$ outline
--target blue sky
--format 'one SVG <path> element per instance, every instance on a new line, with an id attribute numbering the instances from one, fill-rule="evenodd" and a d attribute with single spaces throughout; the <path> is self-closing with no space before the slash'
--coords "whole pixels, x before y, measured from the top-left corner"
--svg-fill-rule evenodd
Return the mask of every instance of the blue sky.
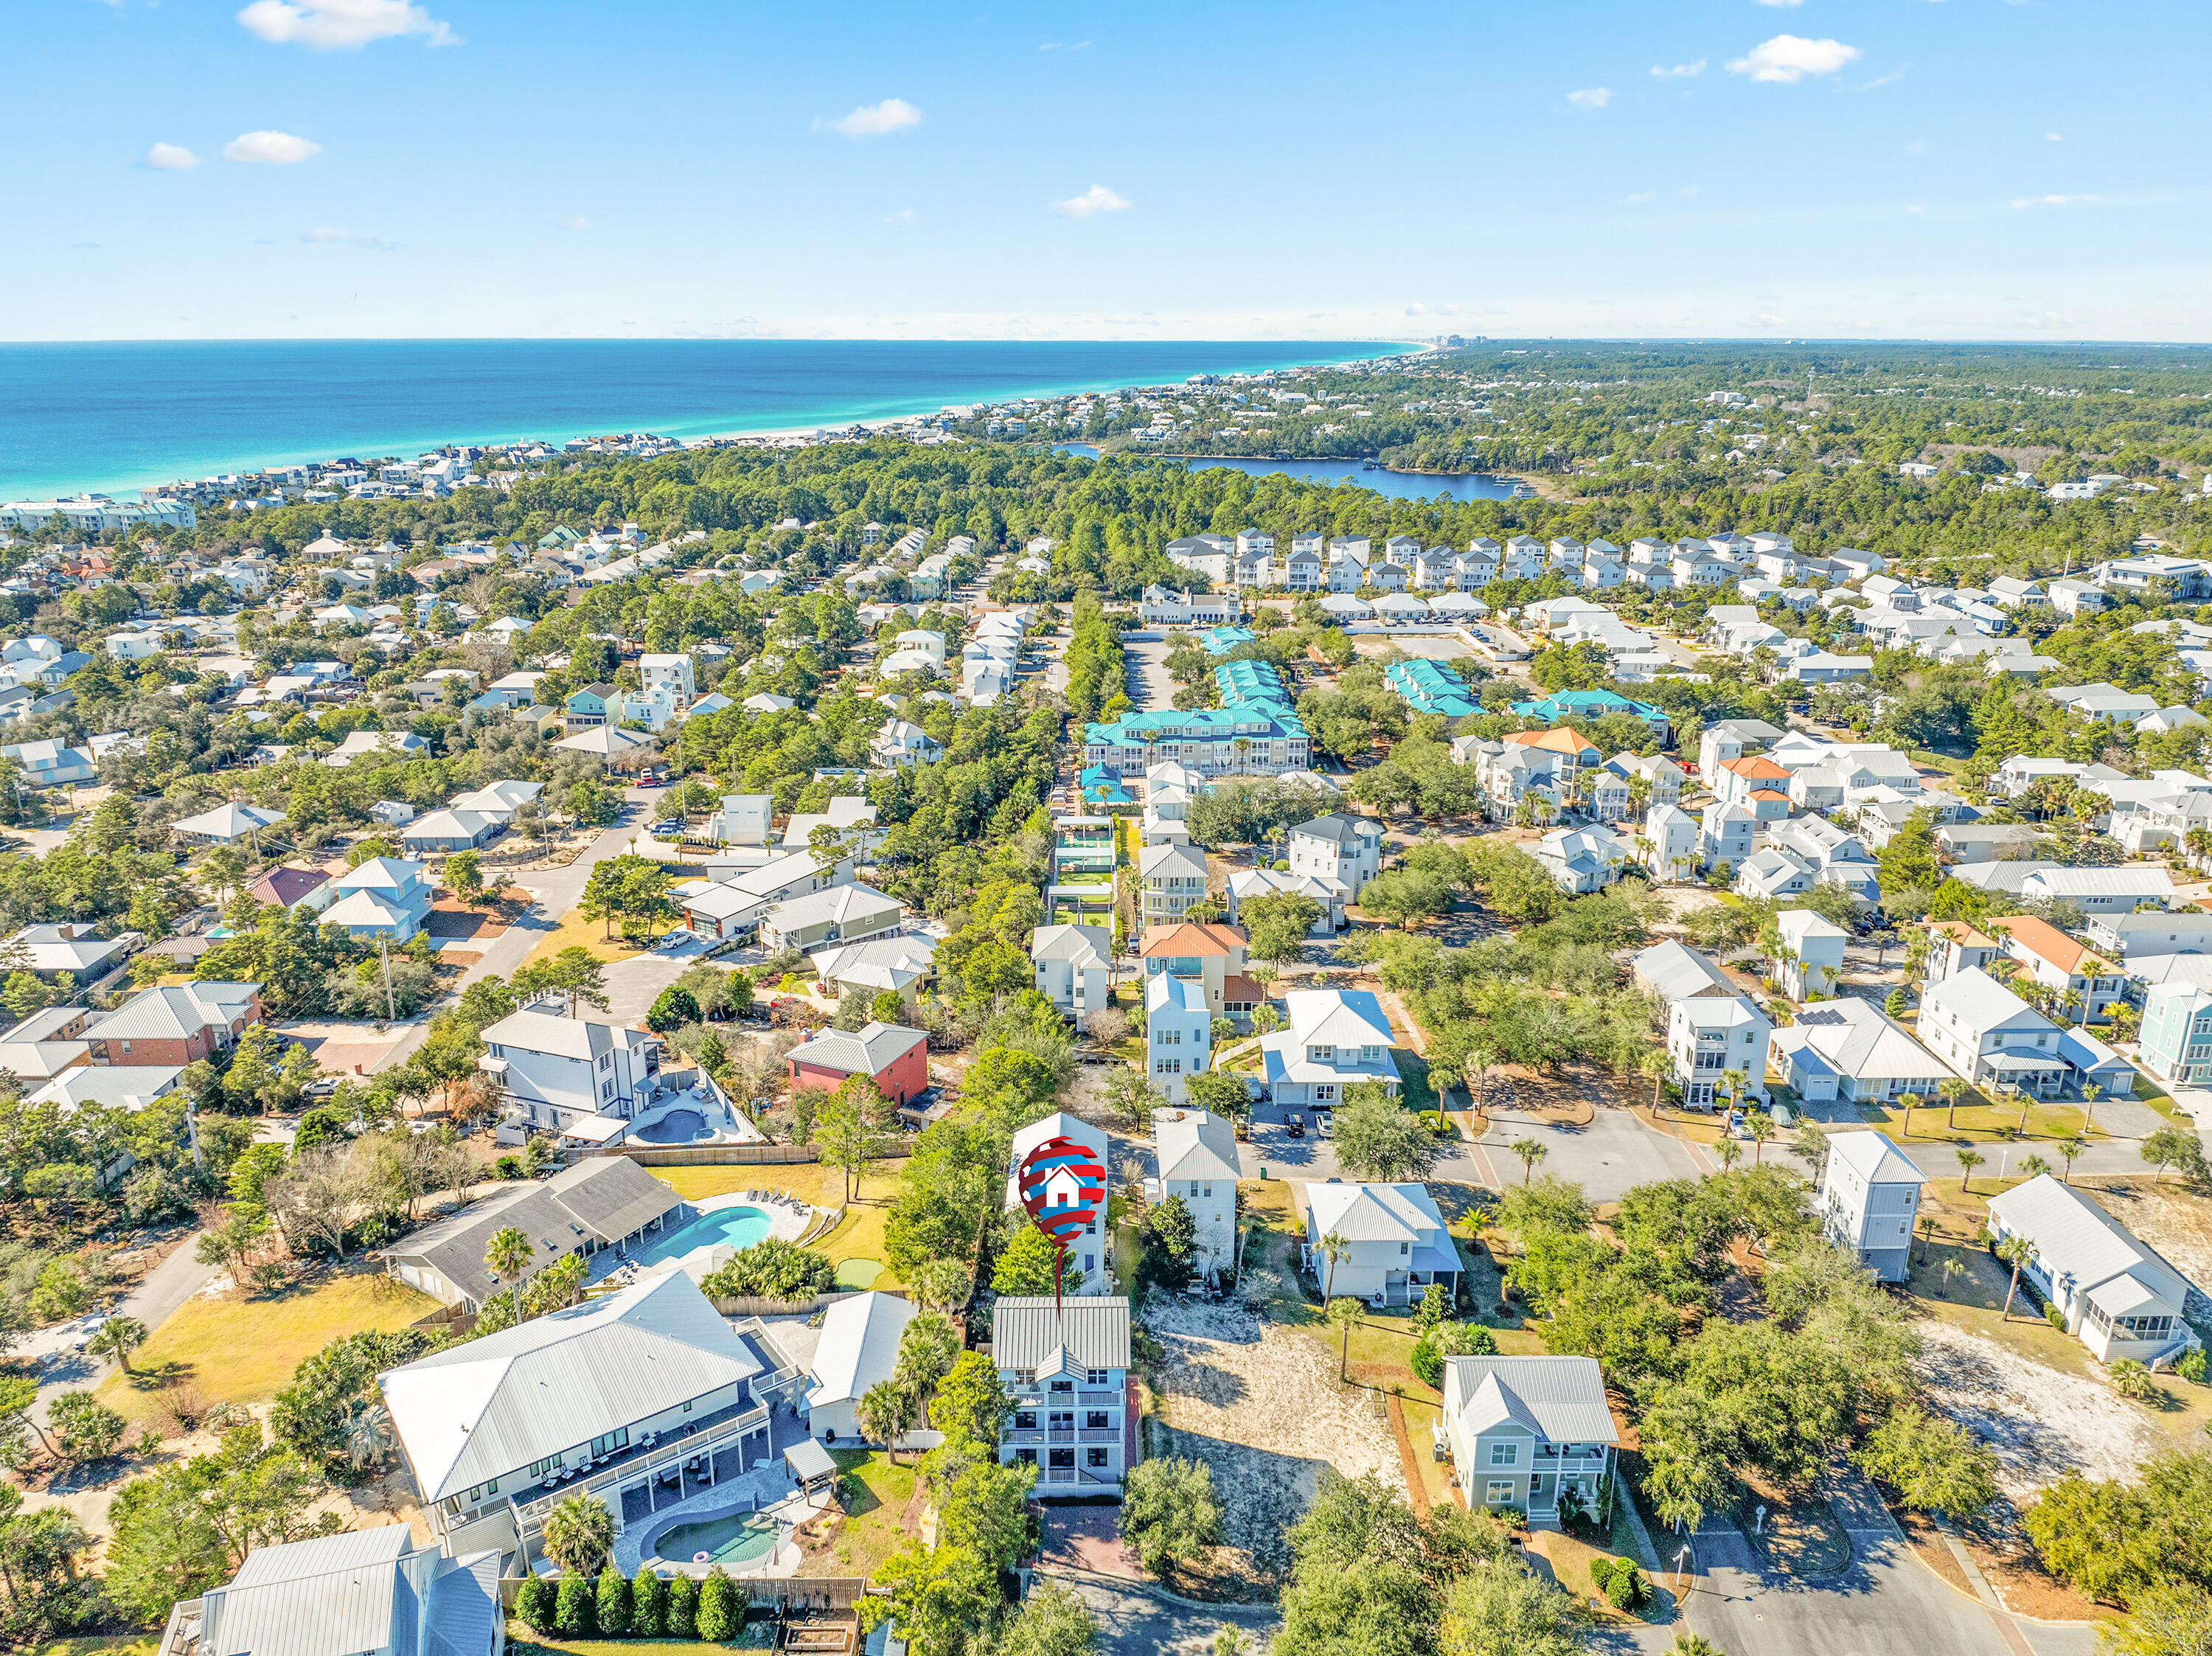
<path id="1" fill-rule="evenodd" d="M 9 95 L 0 111 L 13 208 L 0 334 L 11 338 L 711 335 L 961 337 L 1336 338 L 1435 335 L 2212 339 L 2205 189 L 2193 178 L 2201 10 L 2152 0 L 2125 13 L 2051 0 L 1399 4 L 1374 9 L 1292 3 L 1015 8 L 710 3 L 702 0 L 23 0 L 9 15 Z"/>

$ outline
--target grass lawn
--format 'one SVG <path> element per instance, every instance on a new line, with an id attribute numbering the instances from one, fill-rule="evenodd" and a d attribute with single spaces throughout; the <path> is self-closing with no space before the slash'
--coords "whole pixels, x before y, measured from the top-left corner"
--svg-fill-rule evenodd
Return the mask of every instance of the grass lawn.
<path id="1" fill-rule="evenodd" d="M 2043 1141 L 2045 1145 L 2082 1132 L 2086 1113 L 2079 1101 L 2036 1101 L 2028 1106 L 2026 1134 L 2021 1132 L 2021 1112 L 2017 1101 L 1991 1105 L 1978 1090 L 1966 1094 L 1955 1112 L 1955 1125 L 1947 1125 L 1948 1112 L 1939 1101 L 1912 1112 L 1911 1133 L 1905 1133 L 1903 1109 L 1863 1103 L 1862 1113 L 1873 1118 L 1867 1124 L 1889 1134 L 1894 1141 L 1931 1145 L 1948 1141 L 1970 1141 L 1978 1145 L 2007 1142 Z M 2093 1127 L 2087 1135 L 2090 1142 L 2103 1142 L 2107 1136 L 2101 1127 Z M 2057 1168 L 2060 1159 L 2045 1149 L 2045 1159 Z"/>
<path id="2" fill-rule="evenodd" d="M 1531 1532 L 1528 1548 L 1548 1562 L 1561 1588 L 1589 1605 L 1601 1621 L 1632 1622 L 1642 1619 L 1632 1613 L 1616 1610 L 1606 1603 L 1591 1572 L 1591 1566 L 1601 1558 L 1609 1563 L 1617 1555 L 1562 1531 L 1544 1530 Z"/>
<path id="3" fill-rule="evenodd" d="M 863 1450 L 834 1450 L 831 1454 L 848 1476 L 846 1515 L 825 1551 L 810 1559 L 801 1573 L 842 1575 L 869 1575 L 908 1539 L 900 1518 L 917 1491 L 917 1455 L 895 1465 L 881 1453 Z"/>
<path id="4" fill-rule="evenodd" d="M 1437 1091 L 1430 1078 L 1428 1060 L 1408 1048 L 1392 1048 L 1392 1056 L 1401 1081 L 1401 1100 L 1406 1107 L 1418 1113 L 1442 1108 Z"/>
<path id="5" fill-rule="evenodd" d="M 152 1416 L 161 1404 L 160 1380 L 172 1377 L 194 1387 L 208 1400 L 248 1404 L 265 1400 L 289 1381 L 299 1362 L 339 1336 L 369 1329 L 390 1330 L 404 1326 L 438 1309 L 438 1302 L 368 1266 L 358 1266 L 271 1296 L 193 1297 L 153 1333 L 131 1359 L 135 1374 L 112 1374 L 97 1388 L 99 1397 L 118 1410 L 135 1427 Z"/>
<path id="6" fill-rule="evenodd" d="M 159 1634 L 130 1634 L 118 1635 L 88 1635 L 58 1639 L 33 1647 L 33 1656 L 153 1656 L 160 1643 Z"/>
<path id="7" fill-rule="evenodd" d="M 518 1656 L 699 1656 L 702 1648 L 771 1648 L 775 1626 L 772 1620 L 763 1619 L 751 1622 L 739 1638 L 725 1646 L 703 1646 L 699 1641 L 565 1640 L 537 1635 L 510 1618 L 506 1648 Z"/>
<path id="8" fill-rule="evenodd" d="M 689 1201 L 752 1189 L 776 1189 L 820 1207 L 834 1209 L 844 1204 L 844 1178 L 840 1171 L 817 1164 L 801 1163 L 784 1165 L 708 1165 L 661 1167 L 651 1170 Z M 810 1245 L 825 1253 L 835 1265 L 854 1258 L 884 1261 L 884 1224 L 896 1191 L 896 1174 L 872 1171 L 856 1183 L 856 1198 L 835 1231 Z M 882 1289 L 901 1285 L 888 1268 L 873 1286 Z"/>
<path id="9" fill-rule="evenodd" d="M 582 945 L 607 962 L 630 959 L 647 951 L 652 944 L 635 945 L 624 940 L 618 929 L 611 938 L 605 937 L 606 925 L 603 919 L 589 919 L 573 910 L 562 916 L 556 929 L 544 937 L 532 950 L 524 963 L 551 957 L 569 946 Z M 672 929 L 662 925 L 656 931 Z"/>

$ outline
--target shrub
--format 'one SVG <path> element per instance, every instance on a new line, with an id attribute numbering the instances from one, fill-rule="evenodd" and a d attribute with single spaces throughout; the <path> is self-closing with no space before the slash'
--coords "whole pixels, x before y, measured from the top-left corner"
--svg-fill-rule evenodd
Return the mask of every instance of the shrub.
<path id="1" fill-rule="evenodd" d="M 697 1582 L 689 1575 L 678 1574 L 668 1583 L 663 1614 L 666 1637 L 689 1639 L 696 1636 L 696 1608 L 699 1593 Z"/>
<path id="2" fill-rule="evenodd" d="M 1594 1583 L 1609 1604 L 1620 1610 L 1632 1610 L 1643 1602 L 1648 1592 L 1648 1585 L 1633 1561 L 1625 1557 L 1612 1559 L 1599 1557 L 1590 1566 Z"/>
<path id="3" fill-rule="evenodd" d="M 1421 1337 L 1414 1346 L 1408 1362 L 1418 1378 L 1432 1388 L 1442 1390 L 1445 1356 L 1459 1355 L 1490 1355 L 1496 1350 L 1494 1339 L 1487 1327 L 1443 1321 Z"/>
<path id="4" fill-rule="evenodd" d="M 525 1579 L 517 1592 L 516 1615 L 524 1624 L 540 1634 L 550 1634 L 555 1631 L 555 1591 L 551 1582 L 533 1574 Z"/>
<path id="5" fill-rule="evenodd" d="M 2053 1328 L 2063 1333 L 2067 1331 L 2067 1319 L 2065 1314 L 2056 1305 L 2045 1306 L 2045 1314 L 2046 1320 Z"/>
<path id="6" fill-rule="evenodd" d="M 769 1238 L 737 1252 L 727 1262 L 702 1280 L 702 1287 L 709 1295 L 720 1297 L 763 1297 L 795 1303 L 810 1300 L 834 1287 L 835 1266 L 825 1254 L 782 1239 Z"/>
<path id="7" fill-rule="evenodd" d="M 659 1638 L 665 1631 L 665 1586 L 650 1567 L 641 1563 L 631 1585 L 629 1624 L 631 1635 L 642 1638 Z"/>
<path id="8" fill-rule="evenodd" d="M 2201 1385 L 2206 1383 L 2207 1369 L 2207 1354 L 2201 1346 L 2187 1352 L 2177 1363 L 2176 1371 L 2181 1378 L 2192 1383 Z"/>
<path id="9" fill-rule="evenodd" d="M 564 1572 L 559 1580 L 555 1615 L 556 1629 L 562 1636 L 572 1638 L 590 1637 L 596 1630 L 594 1583 L 588 1578 L 576 1572 Z"/>
<path id="10" fill-rule="evenodd" d="M 2157 1396 L 2160 1389 L 2148 1368 L 2140 1362 L 2131 1359 L 2122 1359 L 2110 1364 L 2109 1374 L 2114 1387 L 2122 1396 L 2138 1402 L 2148 1402 Z"/>
<path id="11" fill-rule="evenodd" d="M 718 1563 L 711 1568 L 700 1589 L 696 1621 L 697 1637 L 705 1641 L 720 1643 L 733 1638 L 742 1628 L 743 1609 L 732 1580 Z"/>
<path id="12" fill-rule="evenodd" d="M 629 1584 L 610 1561 L 603 1569 L 597 1584 L 595 1611 L 600 1633 L 605 1636 L 620 1636 L 629 1632 L 631 1603 Z"/>

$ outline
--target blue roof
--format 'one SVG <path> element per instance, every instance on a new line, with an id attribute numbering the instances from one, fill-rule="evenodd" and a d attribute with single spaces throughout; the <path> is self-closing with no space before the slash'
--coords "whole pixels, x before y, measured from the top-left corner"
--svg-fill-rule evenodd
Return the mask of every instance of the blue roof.
<path id="1" fill-rule="evenodd" d="M 1225 624 L 1213 627 L 1200 636 L 1202 646 L 1209 655 L 1222 655 L 1242 645 L 1256 641 L 1256 634 L 1243 627 Z"/>
<path id="2" fill-rule="evenodd" d="M 1664 712 L 1652 706 L 1632 701 L 1609 690 L 1560 690 L 1540 701 L 1513 703 L 1513 712 L 1522 716 L 1553 722 L 1568 718 L 1595 719 L 1615 713 L 1628 713 L 1651 723 L 1665 725 L 1669 722 Z"/>

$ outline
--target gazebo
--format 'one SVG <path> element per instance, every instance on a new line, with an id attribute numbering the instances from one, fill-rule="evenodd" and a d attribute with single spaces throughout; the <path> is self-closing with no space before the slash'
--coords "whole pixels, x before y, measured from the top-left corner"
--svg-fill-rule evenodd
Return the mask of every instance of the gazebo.
<path id="1" fill-rule="evenodd" d="M 817 1440 L 808 1436 L 789 1445 L 784 1452 L 784 1458 L 794 1480 L 805 1493 L 811 1495 L 820 1489 L 834 1484 L 839 1474 L 839 1468 L 829 1451 Z"/>

